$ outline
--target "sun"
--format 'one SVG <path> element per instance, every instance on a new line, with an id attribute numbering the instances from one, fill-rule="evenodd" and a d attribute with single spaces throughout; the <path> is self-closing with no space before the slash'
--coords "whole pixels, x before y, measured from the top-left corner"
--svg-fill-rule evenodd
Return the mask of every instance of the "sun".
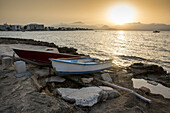
<path id="1" fill-rule="evenodd" d="M 135 11 L 132 6 L 125 4 L 120 4 L 118 5 L 117 5 L 113 7 L 109 10 L 109 18 L 108 16 L 109 20 L 109 21 L 113 22 L 112 23 L 121 25 L 127 23 L 133 22 L 135 18 Z"/>

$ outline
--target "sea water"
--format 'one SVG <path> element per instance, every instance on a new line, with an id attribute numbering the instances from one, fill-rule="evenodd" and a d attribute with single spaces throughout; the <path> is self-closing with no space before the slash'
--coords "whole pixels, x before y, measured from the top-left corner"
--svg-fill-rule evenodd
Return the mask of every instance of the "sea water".
<path id="1" fill-rule="evenodd" d="M 0 37 L 22 38 L 25 39 L 32 39 L 40 41 L 45 41 L 54 43 L 59 46 L 73 47 L 77 49 L 78 49 L 78 53 L 89 55 L 92 57 L 94 57 L 102 59 L 113 59 L 113 63 L 123 66 L 127 66 L 131 64 L 136 62 L 140 62 L 154 64 L 161 66 L 169 72 L 170 72 L 170 31 L 162 31 L 159 33 L 154 33 L 151 31 L 122 31 L 100 30 L 95 30 L 93 31 L 28 31 L 24 32 L 18 31 L 0 31 Z"/>
<path id="2" fill-rule="evenodd" d="M 166 87 L 161 84 L 158 83 L 157 85 L 153 85 L 148 83 L 146 80 L 142 79 L 138 79 L 132 78 L 134 88 L 139 88 L 143 86 L 149 88 L 151 92 L 152 93 L 156 94 L 160 94 L 164 96 L 165 98 L 169 98 L 170 100 L 170 88 Z"/>

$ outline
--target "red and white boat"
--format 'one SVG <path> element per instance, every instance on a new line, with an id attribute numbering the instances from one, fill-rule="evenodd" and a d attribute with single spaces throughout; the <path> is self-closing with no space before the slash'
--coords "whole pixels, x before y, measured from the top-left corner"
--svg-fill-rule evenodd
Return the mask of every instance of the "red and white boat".
<path id="1" fill-rule="evenodd" d="M 27 62 L 33 63 L 39 65 L 50 65 L 51 63 L 49 59 L 50 58 L 56 58 L 54 59 L 62 58 L 66 58 L 79 57 L 78 55 L 74 55 L 70 54 L 62 53 L 52 51 L 38 50 L 29 50 L 23 49 L 13 48 L 13 50 L 19 57 Z"/>

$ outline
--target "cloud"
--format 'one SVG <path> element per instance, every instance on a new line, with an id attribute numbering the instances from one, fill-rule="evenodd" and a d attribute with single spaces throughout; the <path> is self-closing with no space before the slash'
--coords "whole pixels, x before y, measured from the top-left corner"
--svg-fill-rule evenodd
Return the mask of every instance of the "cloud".
<path id="1" fill-rule="evenodd" d="M 70 23 L 73 24 L 79 25 L 83 25 L 85 24 L 81 21 L 77 21 L 77 22 Z"/>

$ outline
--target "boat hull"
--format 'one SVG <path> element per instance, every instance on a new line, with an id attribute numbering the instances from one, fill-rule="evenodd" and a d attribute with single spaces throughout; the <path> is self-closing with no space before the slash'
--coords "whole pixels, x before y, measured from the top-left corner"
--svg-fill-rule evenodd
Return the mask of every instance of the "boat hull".
<path id="1" fill-rule="evenodd" d="M 60 58 L 65 58 L 78 57 L 78 55 L 74 55 L 62 53 L 56 53 L 45 51 L 28 50 L 17 49 L 13 49 L 16 54 L 21 58 L 24 60 L 29 61 L 27 62 L 31 61 L 29 62 L 40 65 L 50 65 L 51 61 L 50 63 L 49 58 L 57 58 L 55 59 Z"/>
<path id="2" fill-rule="evenodd" d="M 161 32 L 156 30 L 154 31 L 152 32 L 154 33 L 159 33 Z"/>
<path id="3" fill-rule="evenodd" d="M 82 74 L 93 73 L 102 71 L 108 69 L 112 66 L 112 62 L 110 61 L 101 63 L 93 64 L 85 65 L 87 64 L 77 64 L 71 63 L 59 62 L 52 60 L 50 61 L 52 61 L 52 65 L 54 69 L 57 73 L 61 75 L 68 74 Z"/>

